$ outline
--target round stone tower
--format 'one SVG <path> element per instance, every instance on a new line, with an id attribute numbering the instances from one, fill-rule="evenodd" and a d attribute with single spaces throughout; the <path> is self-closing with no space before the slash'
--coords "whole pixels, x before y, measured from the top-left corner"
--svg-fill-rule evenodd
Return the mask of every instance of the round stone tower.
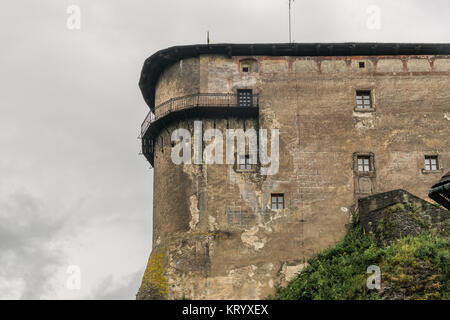
<path id="1" fill-rule="evenodd" d="M 138 298 L 242 298 L 257 298 L 262 287 L 273 286 L 272 271 L 276 271 L 274 265 L 267 263 L 257 273 L 264 273 L 265 284 L 247 283 L 248 272 L 255 272 L 259 267 L 251 264 L 247 254 L 241 251 L 261 247 L 249 236 L 246 240 L 250 248 L 242 246 L 241 232 L 246 228 L 252 228 L 265 219 L 264 214 L 256 215 L 257 208 L 258 186 L 265 179 L 259 174 L 259 164 L 241 164 L 237 162 L 226 164 L 226 130 L 241 130 L 245 133 L 258 128 L 259 105 L 256 72 L 240 75 L 240 62 L 221 55 L 201 55 L 194 57 L 188 57 L 167 64 L 154 81 L 154 106 L 142 126 L 142 139 L 143 153 L 154 168 L 153 248 L 139 293 Z M 208 164 L 204 157 L 196 164 L 194 152 L 204 153 L 209 142 L 204 139 L 206 131 L 214 129 L 223 135 L 220 143 L 217 137 L 211 142 L 222 146 L 224 164 Z M 176 129 L 184 129 L 189 132 L 191 145 L 192 154 L 191 163 L 176 164 L 172 158 L 172 150 L 177 142 L 171 138 Z M 226 88 L 220 83 L 208 82 L 208 77 L 220 76 L 220 70 L 207 70 L 219 63 L 231 64 L 227 68 L 237 68 L 231 72 L 243 78 L 240 82 Z M 246 66 L 251 66 L 252 61 L 246 59 Z M 146 87 L 149 83 L 144 80 L 140 83 Z"/>
<path id="2" fill-rule="evenodd" d="M 448 150 L 435 157 L 443 167 L 449 166 L 448 146 L 435 139 L 449 125 L 436 106 L 430 110 L 425 99 L 416 96 L 425 86 L 440 88 L 437 95 L 447 94 L 442 79 L 448 75 L 448 57 L 429 55 L 442 49 L 426 44 L 216 44 L 173 47 L 157 52 L 145 61 L 139 85 L 150 111 L 142 125 L 141 133 L 143 154 L 153 167 L 153 246 L 137 299 L 261 299 L 272 293 L 277 285 L 284 285 L 305 267 L 308 258 L 334 244 L 344 237 L 358 198 L 375 193 L 402 188 L 425 198 L 438 170 L 422 173 L 423 155 L 434 155 L 435 150 Z M 234 136 L 230 145 L 229 132 L 239 132 L 250 147 L 242 154 L 226 146 L 235 145 Z M 411 127 L 400 108 L 408 104 L 408 114 L 418 126 Z M 252 145 L 256 146 L 257 162 L 251 161 L 253 153 Z M 267 167 L 273 167 L 276 153 L 276 170 L 267 172 Z M 265 161 L 261 154 L 264 149 L 271 161 Z M 188 161 L 178 161 L 180 154 L 187 155 Z M 397 126 L 396 136 L 392 136 L 392 123 Z M 407 89 L 415 95 L 399 94 Z M 422 139 L 407 140 L 418 134 Z M 428 71 L 434 77 L 425 77 Z M 254 143 L 251 135 L 256 132 Z"/>

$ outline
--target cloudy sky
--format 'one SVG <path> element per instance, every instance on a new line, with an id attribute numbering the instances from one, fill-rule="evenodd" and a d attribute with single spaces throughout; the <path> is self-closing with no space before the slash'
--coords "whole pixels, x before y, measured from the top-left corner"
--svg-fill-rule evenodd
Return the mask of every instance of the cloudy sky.
<path id="1" fill-rule="evenodd" d="M 137 87 L 142 62 L 155 51 L 174 45 L 205 43 L 208 29 L 212 43 L 235 42 L 288 42 L 288 0 L 16 0 L 3 3 L 0 15 L 0 299 L 134 299 L 151 249 L 152 169 L 140 154 L 139 127 L 148 110 Z M 449 42 L 449 0 L 418 1 L 414 0 L 295 0 L 292 13 L 292 37 L 295 42 L 338 42 L 361 41 L 388 42 Z M 73 17 L 66 9 L 74 5 L 80 9 L 80 29 L 67 28 L 67 20 Z M 80 270 L 80 288 L 71 286 L 70 265 Z"/>

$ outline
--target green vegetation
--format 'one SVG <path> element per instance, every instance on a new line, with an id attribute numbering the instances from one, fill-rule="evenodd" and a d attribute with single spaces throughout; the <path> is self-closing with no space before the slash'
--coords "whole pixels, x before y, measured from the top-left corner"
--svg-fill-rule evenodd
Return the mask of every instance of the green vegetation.
<path id="1" fill-rule="evenodd" d="M 398 239 L 408 235 L 412 236 L 416 236 L 425 232 L 431 232 L 431 221 L 429 216 L 427 217 L 422 208 L 418 207 L 415 203 L 407 202 L 409 203 L 400 203 L 387 207 L 381 211 L 381 217 L 376 224 L 376 227 L 373 231 L 378 245 L 383 247 L 396 242 Z"/>
<path id="2" fill-rule="evenodd" d="M 367 235 L 362 231 L 356 220 L 352 228 L 343 240 L 334 247 L 310 259 L 309 264 L 301 273 L 284 288 L 278 288 L 274 296 L 268 298 L 273 299 L 388 299 L 450 299 L 450 239 L 435 233 L 427 232 L 414 237 L 408 236 L 387 248 L 379 248 L 373 234 Z M 381 270 L 381 290 L 369 290 L 366 285 L 367 278 L 371 275 L 366 273 L 367 267 L 371 265 L 378 265 Z M 398 206 L 389 210 L 393 211 L 406 209 Z M 416 210 L 411 210 L 413 215 Z"/>
<path id="3" fill-rule="evenodd" d="M 395 224 L 400 225 L 405 223 L 401 219 L 405 216 L 401 213 L 406 213 L 412 220 L 422 228 L 428 229 L 430 227 L 429 223 L 422 218 L 418 212 L 419 208 L 413 203 L 408 203 L 404 204 L 402 203 L 398 203 L 387 208 L 383 210 L 383 217 L 380 221 L 378 225 L 379 230 L 382 231 L 384 226 L 386 226 L 386 221 L 390 221 L 390 225 L 392 228 Z M 399 217 L 399 222 L 394 218 Z"/>

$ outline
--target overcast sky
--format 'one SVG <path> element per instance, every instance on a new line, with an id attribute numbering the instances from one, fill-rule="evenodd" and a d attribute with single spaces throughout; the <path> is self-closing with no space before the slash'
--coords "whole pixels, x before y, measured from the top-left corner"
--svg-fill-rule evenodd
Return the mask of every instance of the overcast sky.
<path id="1" fill-rule="evenodd" d="M 143 61 L 155 51 L 174 45 L 205 43 L 208 29 L 212 43 L 235 42 L 288 42 L 288 0 L 15 0 L 2 3 L 0 17 L 0 299 L 115 299 L 134 299 L 151 249 L 152 171 L 140 152 L 139 133 L 140 125 L 148 111 L 137 85 Z M 359 41 L 394 42 L 449 42 L 449 0 L 418 1 L 414 0 L 295 0 L 292 13 L 292 37 L 295 42 L 340 42 Z M 67 7 L 77 5 L 81 11 L 81 29 L 67 29 Z M 69 275 L 66 268 L 79 265 L 81 273 L 81 289 L 70 290 L 66 285 Z M 379 21 L 372 15 L 380 12 Z"/>

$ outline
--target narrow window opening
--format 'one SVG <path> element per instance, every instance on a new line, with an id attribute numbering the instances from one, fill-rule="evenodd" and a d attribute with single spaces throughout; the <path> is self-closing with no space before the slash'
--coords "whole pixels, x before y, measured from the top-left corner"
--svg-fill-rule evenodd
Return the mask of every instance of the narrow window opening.
<path id="1" fill-rule="evenodd" d="M 359 62 L 359 68 L 365 68 L 365 62 Z"/>
<path id="2" fill-rule="evenodd" d="M 258 72 L 258 65 L 256 60 L 252 59 L 245 59 L 240 61 L 239 68 L 240 72 L 248 73 L 257 72 Z"/>

